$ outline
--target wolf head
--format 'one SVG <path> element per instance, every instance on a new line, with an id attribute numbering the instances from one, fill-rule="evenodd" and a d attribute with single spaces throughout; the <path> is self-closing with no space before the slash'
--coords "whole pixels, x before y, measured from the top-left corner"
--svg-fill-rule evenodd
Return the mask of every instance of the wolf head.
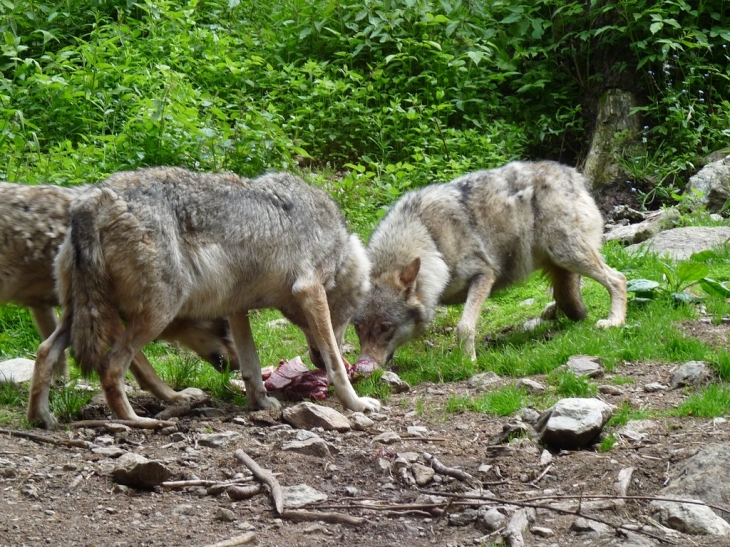
<path id="1" fill-rule="evenodd" d="M 418 257 L 404 267 L 387 270 L 371 279 L 371 288 L 355 315 L 353 321 L 360 343 L 361 349 L 358 361 L 371 360 L 381 367 L 391 359 L 396 349 L 424 333 L 433 316 L 433 309 L 424 303 L 421 293 L 418 289 L 418 276 L 422 261 Z"/>

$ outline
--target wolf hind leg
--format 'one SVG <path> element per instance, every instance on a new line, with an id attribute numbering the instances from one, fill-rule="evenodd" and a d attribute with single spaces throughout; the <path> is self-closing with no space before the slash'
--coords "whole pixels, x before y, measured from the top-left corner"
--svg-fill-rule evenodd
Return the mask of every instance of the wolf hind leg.
<path id="1" fill-rule="evenodd" d="M 587 311 L 581 295 L 581 278 L 580 274 L 574 272 L 554 264 L 550 264 L 543 268 L 544 271 L 551 281 L 553 292 L 554 302 L 550 304 L 543 310 L 542 318 L 547 319 L 555 319 L 558 311 L 562 311 L 570 320 L 577 321 L 584 319 L 587 315 Z"/>
<path id="2" fill-rule="evenodd" d="M 260 363 L 250 326 L 248 311 L 243 311 L 228 317 L 232 336 L 238 356 L 240 371 L 245 384 L 249 410 L 267 409 L 272 408 L 277 410 L 281 408 L 279 401 L 274 398 L 268 396 L 262 378 Z"/>
<path id="3" fill-rule="evenodd" d="M 311 335 L 315 340 L 320 353 L 325 363 L 328 377 L 334 385 L 336 396 L 344 407 L 356 411 L 376 411 L 380 409 L 380 403 L 375 399 L 357 396 L 355 391 L 350 382 L 338 347 L 331 320 L 325 288 L 322 284 L 316 281 L 299 279 L 294 285 L 293 294 L 305 316 Z"/>
<path id="4" fill-rule="evenodd" d="M 140 355 L 141 349 L 156 338 L 164 327 L 165 321 L 154 322 L 137 317 L 129 321 L 126 327 L 114 343 L 109 351 L 97 368 L 101 385 L 106 397 L 107 403 L 115 415 L 120 419 L 133 421 L 142 424 L 158 424 L 158 420 L 138 416 L 133 409 L 126 395 L 124 388 L 124 377 L 136 356 Z M 140 373 L 137 369 L 132 369 L 133 374 Z M 145 359 L 147 366 L 152 367 Z"/>
<path id="5" fill-rule="evenodd" d="M 43 340 L 48 339 L 53 333 L 57 326 L 56 314 L 53 308 L 49 306 L 33 306 L 31 310 L 36 326 Z M 65 381 L 68 377 L 68 366 L 65 351 L 59 358 L 54 367 L 54 373 L 57 378 Z"/>
<path id="6" fill-rule="evenodd" d="M 476 361 L 476 349 L 475 345 L 476 325 L 484 303 L 489 296 L 496 277 L 491 271 L 488 271 L 474 278 L 470 284 L 462 316 L 456 328 L 458 342 L 464 354 L 469 356 L 472 361 Z"/>
<path id="7" fill-rule="evenodd" d="M 49 404 L 49 393 L 54 370 L 58 370 L 58 363 L 60 359 L 65 358 L 65 350 L 70 344 L 71 319 L 71 310 L 64 310 L 60 323 L 52 333 L 39 347 L 32 377 L 30 391 L 27 414 L 28 421 L 42 425 L 45 429 L 54 429 L 59 423 L 50 411 Z"/>
<path id="8" fill-rule="evenodd" d="M 608 318 L 600 320 L 596 323 L 596 327 L 603 328 L 624 325 L 626 317 L 627 298 L 626 287 L 626 278 L 623 274 L 607 265 L 603 260 L 598 250 L 593 248 L 588 248 L 587 243 L 581 253 L 575 253 L 569 257 L 562 257 L 558 260 L 551 256 L 554 265 L 569 271 L 578 276 L 589 277 L 604 286 L 610 295 L 610 309 Z M 579 284 L 577 290 L 579 294 Z"/>

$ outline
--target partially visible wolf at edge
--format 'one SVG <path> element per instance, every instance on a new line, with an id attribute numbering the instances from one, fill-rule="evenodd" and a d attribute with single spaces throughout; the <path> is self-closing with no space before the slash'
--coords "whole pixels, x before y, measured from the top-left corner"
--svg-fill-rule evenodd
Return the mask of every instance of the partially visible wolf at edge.
<path id="1" fill-rule="evenodd" d="M 69 206 L 87 187 L 63 187 L 51 185 L 34 185 L 0 182 L 0 305 L 10 302 L 30 308 L 41 338 L 46 339 L 52 334 L 57 324 L 54 308 L 59 302 L 54 287 L 53 264 L 70 222 Z M 219 317 L 210 319 L 176 320 L 158 336 L 162 339 L 177 342 L 193 351 L 221 371 L 225 367 L 238 369 L 238 361 L 226 318 Z M 162 400 L 174 403 L 204 397 L 205 393 L 195 387 L 175 392 L 160 379 L 141 351 L 134 357 L 130 368 L 140 386 Z M 56 361 L 55 373 L 64 379 L 67 375 L 65 352 Z"/>
<path id="2" fill-rule="evenodd" d="M 72 203 L 69 233 L 60 250 L 56 265 L 57 286 L 62 306 L 62 319 L 53 334 L 40 346 L 30 393 L 28 419 L 52 428 L 57 422 L 47 407 L 53 366 L 70 343 L 84 372 L 97 371 L 109 405 L 119 418 L 145 423 L 153 420 L 136 415 L 123 391 L 123 378 L 132 357 L 176 318 L 228 317 L 250 408 L 279 408 L 279 402 L 267 396 L 247 311 L 262 308 L 277 308 L 304 332 L 314 364 L 323 365 L 342 405 L 357 411 L 377 410 L 380 404 L 376 400 L 358 396 L 350 384 L 340 352 L 346 326 L 369 286 L 369 262 L 361 241 L 347 231 L 342 213 L 329 195 L 289 173 L 275 173 L 248 180 L 229 173 L 212 174 L 198 173 L 178 168 L 152 168 L 118 173 L 82 194 Z"/>
<path id="3" fill-rule="evenodd" d="M 444 184 L 434 184 L 405 194 L 391 208 L 372 234 L 367 250 L 371 263 L 371 289 L 353 320 L 361 345 L 359 363 L 370 361 L 380 367 L 389 361 L 397 349 L 425 332 L 433 318 L 438 305 L 466 303 L 456 330 L 458 340 L 466 356 L 476 360 L 476 324 L 485 300 L 494 292 L 524 279 L 536 269 L 542 269 L 552 283 L 554 300 L 543 312 L 544 318 L 554 318 L 558 310 L 574 321 L 585 318 L 587 312 L 581 296 L 581 276 L 591 277 L 607 289 L 612 303 L 608 317 L 597 322 L 601 328 L 623 325 L 626 314 L 626 277 L 605 263 L 600 253 L 603 224 L 601 215 L 587 188 L 587 180 L 573 168 L 553 162 L 513 162 L 497 169 L 477 171 Z"/>

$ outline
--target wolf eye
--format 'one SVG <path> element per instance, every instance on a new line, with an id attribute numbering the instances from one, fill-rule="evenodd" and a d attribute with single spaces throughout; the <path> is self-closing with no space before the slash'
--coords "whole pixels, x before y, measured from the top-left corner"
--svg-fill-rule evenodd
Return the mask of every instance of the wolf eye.
<path id="1" fill-rule="evenodd" d="M 380 325 L 380 332 L 381 334 L 385 334 L 393 330 L 393 325 L 385 323 Z"/>

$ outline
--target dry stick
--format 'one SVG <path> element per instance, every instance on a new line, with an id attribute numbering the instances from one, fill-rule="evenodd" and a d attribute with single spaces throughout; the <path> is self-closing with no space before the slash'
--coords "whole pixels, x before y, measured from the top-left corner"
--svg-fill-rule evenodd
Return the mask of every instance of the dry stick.
<path id="1" fill-rule="evenodd" d="M 71 423 L 67 425 L 72 428 L 92 428 L 105 427 L 111 424 L 119 424 L 138 429 L 158 429 L 169 426 L 175 426 L 176 422 L 167 421 L 147 422 L 149 421 L 142 422 L 134 420 L 126 420 L 113 419 L 109 420 L 84 420 Z"/>
<path id="2" fill-rule="evenodd" d="M 76 439 L 77 440 L 69 439 L 64 439 L 60 440 L 28 432 L 17 431 L 0 428 L 0 434 L 8 435 L 12 437 L 25 438 L 35 442 L 51 444 L 59 446 L 74 447 L 87 448 L 88 444 L 87 441 Z"/>
<path id="3" fill-rule="evenodd" d="M 502 535 L 510 547 L 524 547 L 525 544 L 522 532 L 535 517 L 535 512 L 534 508 L 523 508 L 514 512 Z"/>
<path id="4" fill-rule="evenodd" d="M 254 532 L 249 532 L 241 536 L 238 536 L 233 538 L 212 544 L 207 545 L 204 547 L 234 547 L 248 543 L 249 543 L 255 539 L 256 535 Z"/>
<path id="5" fill-rule="evenodd" d="M 253 477 L 245 477 L 243 478 L 225 482 L 201 479 L 191 480 L 167 481 L 160 484 L 161 487 L 166 488 L 174 489 L 197 486 L 220 486 L 225 487 L 231 485 L 235 485 L 253 480 Z"/>
<path id="6" fill-rule="evenodd" d="M 271 472 L 262 468 L 242 450 L 239 449 L 234 452 L 234 456 L 238 461 L 246 466 L 258 480 L 259 480 L 270 487 L 275 507 L 277 514 L 281 515 L 283 511 L 283 492 L 279 483 Z"/>
<path id="7" fill-rule="evenodd" d="M 361 525 L 365 523 L 367 519 L 360 517 L 354 517 L 349 515 L 333 512 L 313 512 L 302 510 L 294 511 L 290 510 L 288 511 L 284 511 L 279 515 L 283 518 L 300 521 L 322 521 L 330 523 L 336 523 L 354 525 Z"/>
<path id="8" fill-rule="evenodd" d="M 446 466 L 442 463 L 434 456 L 424 451 L 423 456 L 435 472 L 453 477 L 466 482 L 476 482 L 474 478 L 468 473 L 459 469 Z"/>
<path id="9" fill-rule="evenodd" d="M 548 464 L 547 466 L 541 473 L 538 477 L 531 482 L 531 484 L 535 485 L 548 473 L 552 466 L 552 464 Z"/>
<path id="10" fill-rule="evenodd" d="M 170 418 L 186 416 L 194 409 L 199 407 L 209 402 L 210 398 L 206 396 L 205 398 L 199 399 L 189 403 L 183 403 L 171 406 L 164 409 L 154 416 L 159 420 L 169 420 Z"/>

